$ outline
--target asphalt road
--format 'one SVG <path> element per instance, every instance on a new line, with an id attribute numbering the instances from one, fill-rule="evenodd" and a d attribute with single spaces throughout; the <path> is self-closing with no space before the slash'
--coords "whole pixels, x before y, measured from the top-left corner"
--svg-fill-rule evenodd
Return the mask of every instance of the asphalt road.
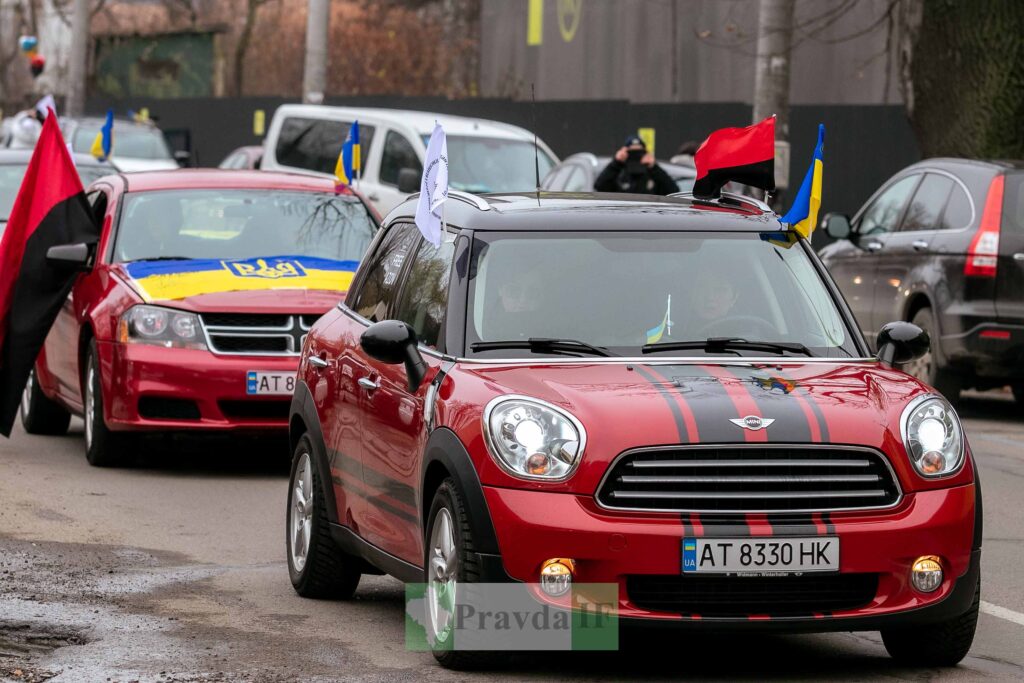
<path id="1" fill-rule="evenodd" d="M 107 471 L 89 467 L 82 453 L 81 424 L 75 421 L 67 438 L 31 437 L 18 430 L 9 441 L 0 441 L 0 680 L 110 681 L 477 680 L 768 679 L 807 680 L 1024 678 L 1024 503 L 1024 411 L 998 392 L 967 397 L 961 411 L 984 481 L 986 517 L 983 564 L 983 612 L 972 654 L 955 670 L 925 670 L 896 667 L 888 658 L 876 633 L 793 636 L 707 637 L 661 635 L 622 653 L 564 653 L 502 658 L 490 672 L 454 676 L 436 666 L 429 654 L 405 650 L 403 585 L 387 577 L 365 577 L 354 602 L 341 603 L 304 600 L 292 593 L 284 560 L 284 518 L 287 470 L 274 444 L 230 446 L 225 442 L 153 442 L 138 468 Z"/>

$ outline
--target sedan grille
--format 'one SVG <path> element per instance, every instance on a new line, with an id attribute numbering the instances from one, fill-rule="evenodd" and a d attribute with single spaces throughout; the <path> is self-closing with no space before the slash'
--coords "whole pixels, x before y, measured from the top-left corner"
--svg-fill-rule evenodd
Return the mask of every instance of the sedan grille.
<path id="1" fill-rule="evenodd" d="M 624 453 L 615 461 L 598 490 L 597 500 L 604 507 L 613 509 L 651 511 L 729 512 L 803 512 L 892 507 L 899 502 L 902 493 L 885 456 L 867 448 L 750 445 L 732 446 L 684 446 L 641 449 Z"/>
<path id="2" fill-rule="evenodd" d="M 306 335 L 318 316 L 308 315 L 232 313 L 203 313 L 201 317 L 210 348 L 215 353 L 237 355 L 299 355 Z"/>

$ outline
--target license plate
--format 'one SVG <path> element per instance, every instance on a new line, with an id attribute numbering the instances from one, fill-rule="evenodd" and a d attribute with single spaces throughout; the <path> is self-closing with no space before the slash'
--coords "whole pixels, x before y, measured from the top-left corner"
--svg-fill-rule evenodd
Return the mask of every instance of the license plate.
<path id="1" fill-rule="evenodd" d="M 839 572 L 839 537 L 809 537 L 798 538 L 684 538 L 682 545 L 682 569 L 684 573 L 768 574 L 772 573 Z"/>
<path id="2" fill-rule="evenodd" d="M 248 371 L 246 379 L 246 392 L 250 395 L 291 395 L 295 389 L 296 373 L 279 372 Z"/>

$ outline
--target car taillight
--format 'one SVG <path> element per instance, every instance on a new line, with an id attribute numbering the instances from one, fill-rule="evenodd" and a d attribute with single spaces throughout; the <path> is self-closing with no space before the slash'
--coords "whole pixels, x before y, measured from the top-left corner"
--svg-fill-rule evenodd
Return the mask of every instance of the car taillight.
<path id="1" fill-rule="evenodd" d="M 1004 175 L 997 175 L 991 182 L 982 215 L 979 229 L 969 248 L 964 273 L 967 276 L 994 278 L 996 276 L 999 250 L 999 243 L 1004 183 Z"/>

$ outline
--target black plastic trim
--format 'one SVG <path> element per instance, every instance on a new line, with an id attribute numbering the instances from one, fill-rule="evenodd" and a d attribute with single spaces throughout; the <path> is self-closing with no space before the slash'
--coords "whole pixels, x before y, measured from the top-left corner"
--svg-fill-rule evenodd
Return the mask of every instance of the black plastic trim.
<path id="1" fill-rule="evenodd" d="M 296 384 L 289 412 L 289 442 L 293 451 L 302 434 L 295 433 L 292 425 L 294 417 L 298 416 L 306 426 L 305 433 L 309 434 L 313 447 L 312 460 L 317 468 L 320 481 L 325 483 L 323 490 L 328 518 L 331 523 L 338 523 L 337 507 L 332 480 L 331 471 L 319 416 L 316 410 L 314 400 L 306 383 L 300 378 Z"/>
<path id="2" fill-rule="evenodd" d="M 361 538 L 349 528 L 332 522 L 330 530 L 332 538 L 341 549 L 348 553 L 359 557 L 371 565 L 400 580 L 407 583 L 418 583 L 424 580 L 423 569 L 405 561 L 377 547 Z"/>

